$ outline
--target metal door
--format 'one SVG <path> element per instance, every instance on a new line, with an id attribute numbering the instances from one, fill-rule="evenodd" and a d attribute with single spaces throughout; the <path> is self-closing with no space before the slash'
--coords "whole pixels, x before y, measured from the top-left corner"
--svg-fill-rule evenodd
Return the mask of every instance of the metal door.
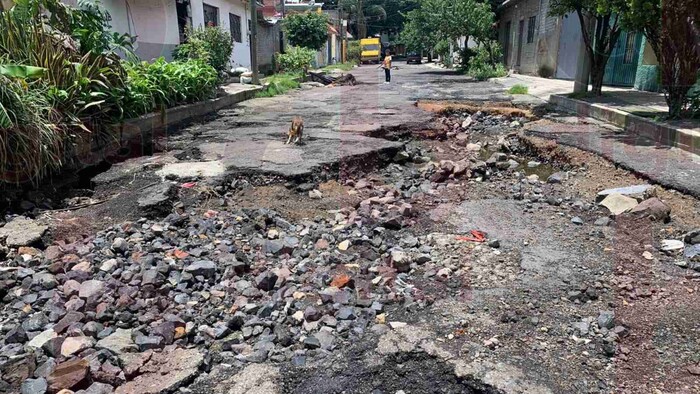
<path id="1" fill-rule="evenodd" d="M 634 32 L 627 32 L 625 31 L 621 33 L 616 45 L 606 65 L 603 83 L 607 85 L 620 86 L 628 86 L 630 87 L 634 85 L 641 47 L 642 38 L 642 34 Z"/>

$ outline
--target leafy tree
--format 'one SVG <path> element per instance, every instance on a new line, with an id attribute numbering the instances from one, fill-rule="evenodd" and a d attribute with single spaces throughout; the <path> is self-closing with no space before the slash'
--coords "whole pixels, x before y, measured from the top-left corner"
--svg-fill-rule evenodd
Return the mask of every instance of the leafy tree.
<path id="1" fill-rule="evenodd" d="M 693 32 L 693 23 L 700 24 L 700 6 L 692 6 L 685 1 L 669 0 L 663 2 L 659 0 L 627 0 L 628 8 L 622 16 L 624 25 L 627 29 L 642 32 L 659 60 L 661 71 L 661 82 L 669 109 L 669 116 L 673 118 L 681 115 L 688 105 L 688 91 L 696 81 L 698 69 L 700 68 L 700 55 L 697 50 L 700 45 L 700 31 Z"/>
<path id="2" fill-rule="evenodd" d="M 622 15 L 623 26 L 628 30 L 642 32 L 651 46 L 654 52 L 658 57 L 660 53 L 662 17 L 661 0 L 627 0 L 627 7 L 625 11 Z"/>
<path id="3" fill-rule="evenodd" d="M 602 86 L 606 64 L 613 50 L 622 31 L 621 15 L 625 13 L 628 6 L 626 0 L 551 0 L 550 5 L 550 15 L 564 16 L 574 11 L 579 19 L 587 54 L 591 62 L 591 71 L 590 76 L 592 87 L 592 92 L 596 95 L 602 95 Z"/>
<path id="4" fill-rule="evenodd" d="M 404 43 L 409 51 L 413 51 L 421 53 L 425 50 L 429 51 L 433 49 L 439 40 L 439 32 L 431 24 L 430 16 L 422 6 L 406 13 L 404 26 L 399 39 Z"/>
<path id="5" fill-rule="evenodd" d="M 473 38 L 478 42 L 485 42 L 491 37 L 493 24 L 495 16 L 489 3 L 473 0 L 420 0 L 420 7 L 406 13 L 406 21 L 402 35 L 402 40 L 414 50 L 433 48 L 440 42 L 443 48 L 461 37 Z"/>
<path id="6" fill-rule="evenodd" d="M 297 46 L 311 49 L 316 51 L 321 49 L 327 40 L 328 19 L 326 15 L 313 12 L 299 14 L 293 14 L 285 17 L 283 26 L 290 44 L 293 46 Z"/>
<path id="7" fill-rule="evenodd" d="M 674 118 L 681 116 L 688 106 L 688 92 L 697 80 L 700 67 L 700 8 L 697 3 L 684 0 L 664 0 L 662 8 L 662 21 L 659 60 L 661 68 L 661 80 L 669 110 L 669 117 Z"/>
<path id="8" fill-rule="evenodd" d="M 490 37 L 495 16 L 489 4 L 475 0 L 458 0 L 454 1 L 444 0 L 439 0 L 437 5 L 441 11 L 441 16 L 438 23 L 442 30 L 449 39 L 454 41 L 461 37 L 473 38 L 477 41 L 485 41 Z"/>

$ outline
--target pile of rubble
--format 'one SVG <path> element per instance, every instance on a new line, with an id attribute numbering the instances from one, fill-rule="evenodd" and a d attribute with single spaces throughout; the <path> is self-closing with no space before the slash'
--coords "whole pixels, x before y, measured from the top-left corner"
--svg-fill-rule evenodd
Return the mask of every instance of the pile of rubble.
<path id="1" fill-rule="evenodd" d="M 334 219 L 318 219 L 291 223 L 269 209 L 194 212 L 171 214 L 162 220 L 142 220 L 108 228 L 88 239 L 71 244 L 52 245 L 43 251 L 32 247 L 12 248 L 0 273 L 2 287 L 0 379 L 0 391 L 13 391 L 20 387 L 23 393 L 57 392 L 64 389 L 81 392 L 151 393 L 171 390 L 192 378 L 199 368 L 206 368 L 212 360 L 228 359 L 240 362 L 287 361 L 303 365 L 305 358 L 332 351 L 341 343 L 363 335 L 368 330 L 387 330 L 385 308 L 406 303 L 423 307 L 428 301 L 415 296 L 407 271 L 432 260 L 430 245 L 425 239 L 412 236 L 404 227 L 412 221 L 413 207 L 402 199 L 407 191 L 373 184 L 371 180 L 363 179 L 347 183 L 366 198 L 356 206 L 334 211 Z"/>

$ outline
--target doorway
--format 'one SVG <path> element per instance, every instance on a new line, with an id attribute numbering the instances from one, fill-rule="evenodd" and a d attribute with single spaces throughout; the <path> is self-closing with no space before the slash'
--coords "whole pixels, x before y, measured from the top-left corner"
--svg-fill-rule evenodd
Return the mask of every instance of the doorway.
<path id="1" fill-rule="evenodd" d="M 518 45 L 516 63 L 517 68 L 521 65 L 522 49 L 523 42 L 524 24 L 524 20 L 520 20 L 519 22 L 518 33 Z"/>
<path id="2" fill-rule="evenodd" d="M 510 53 L 511 23 L 509 20 L 505 25 L 504 39 L 503 50 L 504 62 L 506 66 L 510 66 L 511 65 L 511 61 L 509 57 Z"/>
<path id="3" fill-rule="evenodd" d="M 185 33 L 186 27 L 190 25 L 189 12 L 189 0 L 176 0 L 176 10 L 180 44 L 181 43 L 185 43 L 186 39 Z"/>

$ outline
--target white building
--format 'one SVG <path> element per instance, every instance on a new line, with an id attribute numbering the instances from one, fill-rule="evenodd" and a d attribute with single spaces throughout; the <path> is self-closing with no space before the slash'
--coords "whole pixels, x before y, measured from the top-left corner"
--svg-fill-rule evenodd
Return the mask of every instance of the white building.
<path id="1" fill-rule="evenodd" d="M 101 4 L 110 14 L 112 18 L 111 24 L 114 31 L 129 34 L 136 37 L 135 52 L 142 60 L 151 60 L 162 56 L 171 61 L 173 49 L 184 41 L 185 26 L 198 27 L 208 25 L 219 26 L 232 34 L 234 47 L 231 59 L 233 67 L 239 66 L 250 67 L 250 48 L 249 31 L 250 15 L 249 2 L 245 0 L 169 0 L 102 0 Z M 65 0 L 66 3 L 75 5 L 75 0 Z"/>

